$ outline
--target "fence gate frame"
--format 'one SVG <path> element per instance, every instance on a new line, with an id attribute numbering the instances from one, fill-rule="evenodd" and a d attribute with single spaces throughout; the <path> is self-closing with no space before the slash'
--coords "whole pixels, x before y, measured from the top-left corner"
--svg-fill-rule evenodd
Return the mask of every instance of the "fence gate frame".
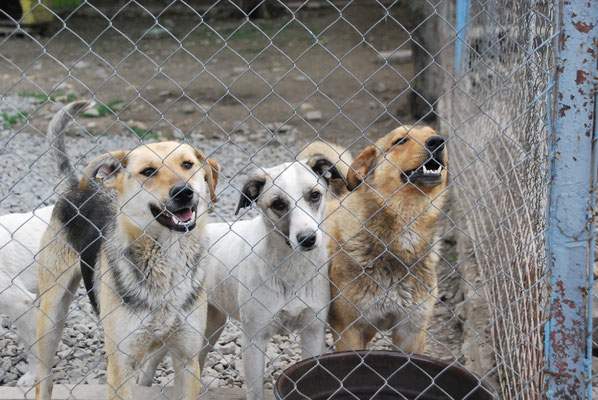
<path id="1" fill-rule="evenodd" d="M 552 125 L 548 136 L 550 173 L 547 225 L 547 263 L 550 279 L 550 299 L 548 320 L 545 326 L 545 374 L 547 398 L 592 398 L 591 376 L 592 372 L 592 296 L 595 231 L 592 222 L 592 211 L 595 204 L 596 162 L 596 100 L 595 81 L 598 76 L 596 49 L 598 26 L 598 0 L 555 0 L 558 33 L 555 45 L 555 80 L 551 115 Z"/>

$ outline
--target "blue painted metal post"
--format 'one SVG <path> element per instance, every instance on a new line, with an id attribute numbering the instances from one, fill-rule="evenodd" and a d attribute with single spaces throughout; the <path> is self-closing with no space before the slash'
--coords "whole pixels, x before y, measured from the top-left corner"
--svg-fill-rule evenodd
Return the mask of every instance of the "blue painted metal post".
<path id="1" fill-rule="evenodd" d="M 545 344 L 547 397 L 551 399 L 578 399 L 591 398 L 591 305 L 592 269 L 594 258 L 593 230 L 591 224 L 591 214 L 594 203 L 592 185 L 594 176 L 593 165 L 593 148 L 595 129 L 595 94 L 593 87 L 597 74 L 596 42 L 598 35 L 598 0 L 554 0 L 557 7 L 559 36 L 556 45 L 556 68 L 553 130 L 550 137 L 551 179 L 550 185 L 547 236 L 548 258 L 551 292 Z"/>
<path id="2" fill-rule="evenodd" d="M 455 72 L 460 74 L 462 66 L 464 54 L 463 50 L 465 46 L 467 38 L 467 29 L 469 21 L 469 13 L 470 7 L 469 0 L 457 0 L 456 5 L 456 30 L 457 38 L 455 44 L 454 67 Z"/>

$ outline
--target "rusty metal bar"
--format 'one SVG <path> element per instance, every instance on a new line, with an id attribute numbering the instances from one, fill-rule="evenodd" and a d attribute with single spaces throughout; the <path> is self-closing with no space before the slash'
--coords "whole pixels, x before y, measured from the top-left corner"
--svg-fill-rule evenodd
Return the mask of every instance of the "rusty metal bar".
<path id="1" fill-rule="evenodd" d="M 556 69 L 553 129 L 549 138 L 551 170 L 547 227 L 547 250 L 551 292 L 548 321 L 545 330 L 546 382 L 547 398 L 591 398 L 591 292 L 593 276 L 594 244 L 592 221 L 594 165 L 593 147 L 595 131 L 595 94 L 593 88 L 597 67 L 595 42 L 597 37 L 598 0 L 556 0 L 559 33 L 555 49 L 556 55 Z"/>

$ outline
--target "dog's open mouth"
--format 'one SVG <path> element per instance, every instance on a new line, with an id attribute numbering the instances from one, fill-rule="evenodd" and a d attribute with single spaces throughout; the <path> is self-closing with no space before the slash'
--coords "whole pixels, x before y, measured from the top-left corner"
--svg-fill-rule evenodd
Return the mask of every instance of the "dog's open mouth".
<path id="1" fill-rule="evenodd" d="M 436 186 L 442 182 L 442 173 L 445 167 L 442 161 L 433 158 L 429 159 L 420 166 L 418 168 L 403 172 L 402 177 L 404 182 L 408 182 L 422 186 Z"/>
<path id="2" fill-rule="evenodd" d="M 174 210 L 170 210 L 166 208 L 161 208 L 150 203 L 150 209 L 155 220 L 165 227 L 175 231 L 184 232 L 192 230 L 196 224 L 196 206 L 190 207 L 185 207 Z"/>

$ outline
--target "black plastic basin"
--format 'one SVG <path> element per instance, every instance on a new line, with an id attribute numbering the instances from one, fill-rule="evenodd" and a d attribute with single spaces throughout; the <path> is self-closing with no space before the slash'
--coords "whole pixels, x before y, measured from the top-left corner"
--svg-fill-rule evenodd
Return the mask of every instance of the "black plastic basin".
<path id="1" fill-rule="evenodd" d="M 399 352 L 383 351 L 360 351 L 331 353 L 301 361 L 285 370 L 277 380 L 274 390 L 275 398 L 279 400 L 358 400 L 378 400 L 413 399 L 424 400 L 456 399 L 481 400 L 497 398 L 494 390 L 475 375 L 460 367 L 419 355 L 408 355 Z"/>

